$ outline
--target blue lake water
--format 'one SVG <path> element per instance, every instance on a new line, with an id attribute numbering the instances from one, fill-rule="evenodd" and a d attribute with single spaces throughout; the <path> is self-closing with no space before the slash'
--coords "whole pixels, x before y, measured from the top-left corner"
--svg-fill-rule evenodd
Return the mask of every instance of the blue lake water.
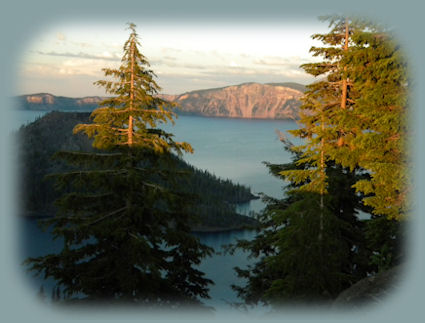
<path id="1" fill-rule="evenodd" d="M 165 125 L 165 129 L 175 134 L 175 140 L 189 142 L 194 148 L 194 154 L 187 154 L 183 157 L 191 164 L 201 169 L 206 169 L 217 176 L 230 179 L 235 182 L 249 186 L 255 194 L 261 192 L 274 197 L 281 197 L 283 182 L 269 175 L 268 170 L 261 162 L 284 163 L 289 162 L 291 156 L 283 149 L 283 145 L 279 140 L 275 130 L 284 131 L 297 128 L 296 122 L 285 120 L 256 120 L 213 118 L 207 118 L 192 116 L 180 116 L 174 125 Z M 214 281 L 215 285 L 210 288 L 211 299 L 204 302 L 215 307 L 217 311 L 230 309 L 230 303 L 239 301 L 236 294 L 231 288 L 230 284 L 242 285 L 243 281 L 237 277 L 233 268 L 237 266 L 244 267 L 252 261 L 248 259 L 246 254 L 240 251 L 232 255 L 222 254 L 222 245 L 233 243 L 238 239 L 252 239 L 256 234 L 251 231 L 242 230 L 238 231 L 215 233 L 196 233 L 202 242 L 214 248 L 219 253 L 212 257 L 204 260 L 200 266 L 201 270 L 205 272 L 207 277 Z M 22 259 L 31 256 L 37 256 L 61 250 L 61 241 L 52 242 L 49 234 L 41 232 L 38 228 L 35 220 L 23 220 L 22 247 L 23 252 Z M 11 130 L 16 130 L 23 124 L 30 122 L 43 115 L 45 112 L 21 111 L 16 111 L 16 123 L 10 124 Z M 238 207 L 239 212 L 247 214 L 251 211 L 260 211 L 264 205 L 260 200 L 255 200 Z M 48 287 L 53 284 L 36 278 L 34 287 L 38 290 L 41 284 L 45 284 L 47 290 L 46 295 L 50 296 Z"/>
<path id="2" fill-rule="evenodd" d="M 20 110 L 13 113 L 12 114 L 12 118 L 10 118 L 8 125 L 10 131 L 18 130 L 22 125 L 25 125 L 34 121 L 39 118 L 40 118 L 48 112 L 44 111 L 36 111 L 24 110 Z"/>
<path id="3" fill-rule="evenodd" d="M 167 125 L 165 129 L 175 134 L 175 140 L 180 141 L 188 141 L 194 149 L 194 154 L 186 154 L 185 159 L 191 164 L 199 168 L 208 170 L 216 175 L 251 187 L 253 193 L 263 192 L 274 197 L 281 196 L 283 182 L 269 175 L 268 170 L 262 162 L 283 163 L 289 162 L 291 156 L 285 150 L 277 135 L 276 130 L 283 132 L 296 128 L 297 124 L 293 121 L 287 120 L 263 120 L 219 118 L 209 118 L 190 116 L 180 116 L 174 126 Z M 254 201 L 255 206 L 259 201 Z"/>

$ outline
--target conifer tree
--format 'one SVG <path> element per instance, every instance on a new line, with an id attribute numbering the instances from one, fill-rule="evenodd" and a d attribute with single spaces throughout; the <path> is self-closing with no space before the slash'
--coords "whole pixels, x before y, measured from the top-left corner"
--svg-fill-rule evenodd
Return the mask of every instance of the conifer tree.
<path id="1" fill-rule="evenodd" d="M 371 176 L 355 184 L 356 189 L 366 195 L 364 201 L 366 205 L 371 206 L 375 215 L 385 215 L 389 219 L 402 219 L 406 211 L 407 183 L 405 146 L 406 142 L 406 125 L 407 85 L 406 64 L 399 47 L 391 34 L 382 27 L 364 20 L 333 16 L 322 18 L 329 21 L 332 29 L 328 34 L 313 35 L 313 38 L 321 40 L 325 46 L 312 48 L 313 55 L 324 57 L 322 62 L 306 64 L 302 66 L 309 74 L 324 78 L 308 86 L 304 101 L 300 123 L 302 127 L 292 133 L 307 140 L 305 146 L 298 149 L 303 150 L 306 158 L 321 160 L 331 160 L 354 171 L 359 168 Z M 318 161 L 315 171 L 286 173 L 294 180 L 302 180 L 308 176 L 311 180 L 306 188 L 322 183 Z"/>
<path id="2" fill-rule="evenodd" d="M 363 202 L 373 213 L 365 231 L 368 246 L 373 254 L 370 258 L 371 264 L 375 265 L 374 271 L 384 270 L 403 261 L 404 222 L 408 213 L 408 196 L 409 188 L 407 142 L 408 133 L 406 124 L 408 99 L 408 87 L 407 64 L 403 53 L 391 32 L 387 28 L 375 24 L 367 23 L 365 28 L 354 33 L 352 38 L 353 46 L 344 58 L 343 64 L 349 67 L 349 76 L 356 93 L 354 108 L 350 111 L 346 111 L 343 120 L 346 128 L 354 130 L 352 136 L 346 138 L 347 145 L 341 147 L 339 154 L 334 156 L 335 161 L 343 165 L 357 165 L 367 175 L 353 186 L 365 196 Z"/>
<path id="3" fill-rule="evenodd" d="M 61 152 L 56 155 L 74 166 L 74 170 L 66 173 L 52 175 L 57 181 L 57 187 L 68 192 L 56 202 L 61 212 L 46 223 L 53 226 L 53 236 L 64 240 L 63 250 L 59 253 L 26 260 L 32 270 L 55 279 L 64 299 L 103 301 L 109 302 L 126 301 L 144 305 L 158 305 L 175 306 L 200 303 L 199 299 L 208 297 L 208 284 L 213 283 L 195 268 L 203 258 L 211 253 L 211 249 L 203 245 L 191 234 L 189 225 L 194 219 L 190 209 L 190 197 L 177 191 L 175 184 L 179 176 L 175 166 L 176 159 L 172 153 L 192 152 L 191 146 L 184 142 L 174 142 L 172 134 L 158 128 L 162 122 L 173 121 L 174 115 L 170 109 L 170 104 L 156 96 L 159 89 L 147 60 L 139 50 L 138 36 L 134 24 L 129 24 L 130 35 L 123 48 L 124 52 L 121 65 L 118 69 L 104 69 L 105 76 L 112 76 L 114 80 L 103 80 L 95 83 L 114 96 L 105 100 L 92 114 L 93 123 L 76 125 L 73 132 L 83 132 L 92 138 L 96 152 Z"/>
<path id="4" fill-rule="evenodd" d="M 326 34 L 316 34 L 311 38 L 320 40 L 329 46 L 321 47 L 312 47 L 310 51 L 316 56 L 324 56 L 323 62 L 305 64 L 301 66 L 306 72 L 316 77 L 326 76 L 324 78 L 307 86 L 307 90 L 304 96 L 300 114 L 299 129 L 290 131 L 295 136 L 305 139 L 304 144 L 293 148 L 303 156 L 298 160 L 300 164 L 307 163 L 313 167 L 309 169 L 300 169 L 287 171 L 282 174 L 295 183 L 305 183 L 299 188 L 306 191 L 316 192 L 322 195 L 326 193 L 325 162 L 331 159 L 343 144 L 345 132 L 339 119 L 341 115 L 341 110 L 350 109 L 353 101 L 349 98 L 349 81 L 347 81 L 347 66 L 342 66 L 342 57 L 347 53 L 349 44 L 355 25 L 345 17 L 333 16 L 325 16 L 321 20 L 329 20 L 331 31 Z"/>
<path id="5" fill-rule="evenodd" d="M 302 145 L 288 147 L 296 155 L 293 163 L 285 165 L 268 165 L 274 174 L 289 180 L 284 200 L 266 198 L 267 207 L 260 217 L 261 231 L 253 241 L 239 241 L 238 247 L 248 250 L 258 261 L 248 269 L 237 268 L 238 275 L 249 280 L 245 287 L 235 286 L 239 294 L 248 303 L 278 304 L 295 300 L 317 300 L 333 298 L 341 291 L 369 273 L 391 267 L 399 261 L 400 232 L 399 227 L 392 219 L 400 219 L 405 201 L 406 176 L 405 171 L 406 158 L 404 153 L 405 131 L 404 115 L 406 103 L 407 82 L 404 63 L 398 48 L 389 35 L 368 22 L 336 16 L 323 17 L 330 22 L 331 32 L 312 36 L 323 41 L 325 46 L 311 49 L 315 56 L 323 56 L 323 62 L 302 65 L 309 74 L 322 78 L 307 87 L 303 102 L 299 129 L 291 132 L 305 141 Z M 355 212 L 360 209 L 375 212 L 371 220 L 359 221 Z"/>
<path id="6" fill-rule="evenodd" d="M 352 187 L 357 179 L 352 172 L 341 167 L 326 166 L 326 175 L 329 186 L 327 194 L 322 195 L 318 192 L 299 190 L 305 183 L 288 182 L 282 199 L 264 197 L 267 207 L 259 217 L 260 229 L 255 239 L 251 241 L 239 241 L 237 247 L 249 252 L 257 262 L 247 268 L 236 268 L 238 275 L 248 280 L 246 286 L 234 286 L 240 297 L 248 304 L 262 303 L 277 306 L 294 302 L 321 302 L 331 300 L 344 289 L 365 276 L 368 269 L 368 253 L 364 246 L 363 224 L 355 215 L 361 200 Z M 294 150 L 294 146 L 287 145 L 286 149 L 293 154 L 293 162 L 286 164 L 266 164 L 273 175 L 285 180 L 281 174 L 293 170 L 304 170 L 311 167 L 305 162 L 299 162 L 304 159 L 301 153 Z M 324 206 L 320 210 L 321 202 Z"/>
<path id="7" fill-rule="evenodd" d="M 342 110 L 349 109 L 352 101 L 349 97 L 349 81 L 346 76 L 347 72 L 346 66 L 342 67 L 341 62 L 343 56 L 347 53 L 351 35 L 357 26 L 347 18 L 338 16 L 328 16 L 321 19 L 330 21 L 331 32 L 324 34 L 316 34 L 312 37 L 325 43 L 328 47 L 312 47 L 310 51 L 316 56 L 321 56 L 325 58 L 323 62 L 306 64 L 302 65 L 306 72 L 317 77 L 326 75 L 326 78 L 307 86 L 307 90 L 303 98 L 299 122 L 300 128 L 291 132 L 295 135 L 304 139 L 304 144 L 293 148 L 302 157 L 296 162 L 300 164 L 309 165 L 309 168 L 284 170 L 281 174 L 296 184 L 304 183 L 296 189 L 320 194 L 319 215 L 319 230 L 318 239 L 322 241 L 324 214 L 324 200 L 328 185 L 327 181 L 326 170 L 327 161 L 337 152 L 344 141 L 345 131 L 340 125 L 339 118 Z"/>

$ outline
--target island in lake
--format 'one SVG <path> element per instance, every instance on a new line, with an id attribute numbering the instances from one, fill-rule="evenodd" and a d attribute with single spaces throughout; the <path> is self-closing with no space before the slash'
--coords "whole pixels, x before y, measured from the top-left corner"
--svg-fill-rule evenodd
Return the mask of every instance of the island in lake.
<path id="1" fill-rule="evenodd" d="M 46 180 L 45 176 L 52 173 L 56 173 L 66 170 L 68 166 L 63 162 L 51 159 L 55 152 L 63 150 L 80 151 L 93 151 L 90 140 L 85 135 L 79 134 L 73 135 L 72 130 L 76 124 L 89 122 L 90 113 L 66 112 L 51 112 L 31 123 L 21 127 L 17 133 L 19 146 L 19 152 L 20 182 L 23 199 L 21 206 L 21 214 L 25 216 L 32 216 L 41 217 L 54 215 L 56 211 L 54 202 L 61 194 L 54 189 L 54 183 L 50 180 Z M 180 170 L 186 171 L 190 175 L 182 179 L 180 186 L 183 192 L 188 194 L 197 195 L 194 207 L 200 216 L 199 222 L 191 223 L 192 231 L 222 231 L 252 227 L 256 226 L 256 220 L 250 217 L 238 214 L 235 210 L 235 204 L 247 202 L 258 197 L 251 193 L 250 188 L 218 177 L 205 170 L 200 170 L 190 165 L 176 156 Z"/>

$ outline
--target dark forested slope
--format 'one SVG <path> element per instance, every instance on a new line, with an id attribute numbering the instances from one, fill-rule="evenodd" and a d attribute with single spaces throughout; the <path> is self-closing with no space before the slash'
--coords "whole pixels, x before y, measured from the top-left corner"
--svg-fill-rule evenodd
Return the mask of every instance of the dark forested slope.
<path id="1" fill-rule="evenodd" d="M 36 216 L 52 215 L 55 211 L 53 202 L 60 194 L 54 190 L 52 181 L 44 180 L 47 174 L 58 172 L 66 169 L 66 165 L 51 158 L 54 153 L 61 150 L 82 151 L 92 151 L 91 142 L 85 135 L 71 133 L 76 124 L 89 122 L 90 113 L 64 112 L 51 112 L 34 122 L 20 128 L 17 134 L 18 141 L 20 186 L 20 192 L 22 193 L 21 214 Z M 188 171 L 189 175 L 180 186 L 185 193 L 196 194 L 198 198 L 194 208 L 200 215 L 201 221 L 192 225 L 193 230 L 225 230 L 244 227 L 256 223 L 250 218 L 236 214 L 233 204 L 245 202 L 255 198 L 247 187 L 221 179 L 205 171 L 199 170 L 179 159 L 178 164 L 181 169 Z"/>

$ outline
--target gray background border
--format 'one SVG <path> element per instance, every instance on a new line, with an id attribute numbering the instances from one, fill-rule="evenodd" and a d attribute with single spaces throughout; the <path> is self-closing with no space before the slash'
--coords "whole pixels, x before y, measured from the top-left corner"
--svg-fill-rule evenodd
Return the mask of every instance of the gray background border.
<path id="1" fill-rule="evenodd" d="M 267 319 L 280 321 L 293 320 L 302 321 L 335 319 L 347 321 L 382 322 L 400 322 L 404 320 L 416 320 L 422 316 L 424 302 L 423 291 L 425 286 L 424 269 L 424 210 L 425 192 L 423 183 L 425 172 L 421 165 L 425 165 L 423 138 L 425 138 L 425 115 L 419 104 L 423 102 L 423 81 L 425 74 L 423 60 L 425 49 L 423 32 L 425 28 L 424 5 L 419 1 L 410 0 L 398 1 L 332 1 L 328 0 L 314 1 L 225 1 L 217 0 L 208 2 L 196 1 L 96 1 L 78 0 L 66 1 L 28 1 L 17 0 L 2 3 L 0 15 L 1 48 L 0 53 L 1 78 L 0 95 L 0 143 L 1 147 L 0 168 L 0 246 L 1 250 L 0 277 L 0 320 L 4 322 L 40 322 L 70 320 L 109 319 L 117 321 L 128 319 L 165 321 L 185 319 L 203 320 L 204 318 L 195 313 L 180 314 L 163 312 L 160 316 L 133 312 L 125 309 L 105 311 L 85 311 L 77 310 L 65 312 L 45 307 L 34 301 L 21 277 L 17 272 L 16 224 L 13 220 L 20 197 L 15 193 L 16 179 L 14 171 L 15 159 L 13 142 L 5 130 L 7 122 L 13 118 L 10 98 L 16 94 L 17 72 L 20 54 L 33 35 L 50 26 L 63 20 L 87 21 L 123 19 L 130 21 L 135 17 L 150 20 L 161 20 L 176 24 L 229 23 L 233 24 L 254 22 L 256 23 L 308 18 L 331 13 L 352 13 L 370 17 L 394 27 L 407 54 L 411 68 L 412 90 L 411 104 L 412 110 L 410 126 L 412 133 L 411 155 L 413 177 L 415 181 L 411 196 L 414 209 L 408 249 L 410 258 L 401 287 L 380 306 L 352 312 L 310 311 L 294 311 Z M 224 321 L 258 321 L 258 317 L 249 317 L 228 313 L 209 319 Z"/>

